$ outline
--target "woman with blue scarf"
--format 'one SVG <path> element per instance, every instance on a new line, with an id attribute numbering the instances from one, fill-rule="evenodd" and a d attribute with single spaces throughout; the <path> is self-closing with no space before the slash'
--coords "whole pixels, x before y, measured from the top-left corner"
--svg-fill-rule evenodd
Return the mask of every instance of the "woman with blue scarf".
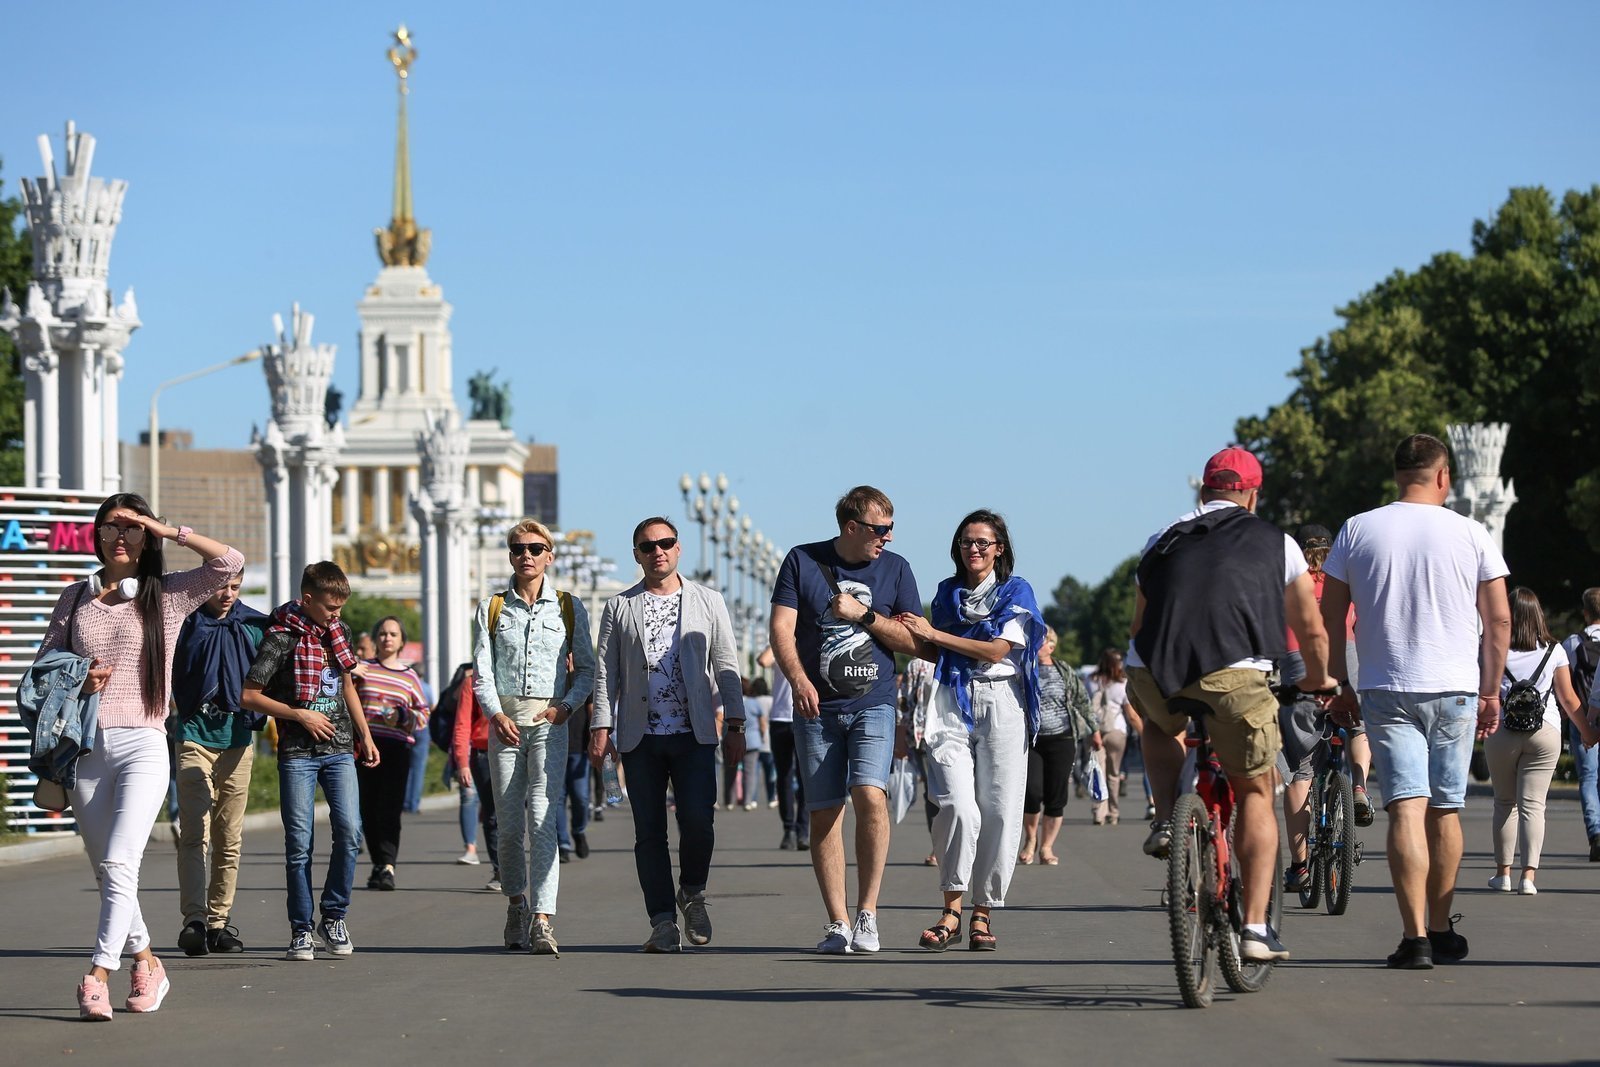
<path id="1" fill-rule="evenodd" d="M 1003 906 L 1021 841 L 1028 752 L 1039 725 L 1038 651 L 1046 630 L 1030 584 L 1013 574 L 1014 554 L 1006 524 L 1000 515 L 982 508 L 963 518 L 951 542 L 951 557 L 958 572 L 940 584 L 932 606 L 933 622 L 911 614 L 896 617 L 918 638 L 920 657 L 935 662 L 936 689 L 923 734 L 930 794 L 939 807 L 933 826 L 934 850 L 938 856 L 945 907 L 939 919 L 919 938 L 921 946 L 937 952 L 961 941 L 961 907 L 966 894 L 974 896 L 969 949 L 993 951 L 998 943 L 991 929 L 991 908 Z"/>

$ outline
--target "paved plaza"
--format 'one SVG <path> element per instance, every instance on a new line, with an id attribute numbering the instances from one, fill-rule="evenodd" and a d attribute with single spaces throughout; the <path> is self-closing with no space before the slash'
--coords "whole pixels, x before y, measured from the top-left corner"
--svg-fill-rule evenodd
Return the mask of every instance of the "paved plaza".
<path id="1" fill-rule="evenodd" d="M 79 1024 L 73 994 L 93 931 L 96 895 L 82 856 L 1 867 L 0 1063 L 48 1062 L 361 1064 L 636 1063 L 684 1064 L 999 1063 L 1575 1063 L 1600 1061 L 1599 914 L 1575 799 L 1553 800 L 1540 895 L 1530 898 L 1488 892 L 1489 800 L 1469 800 L 1468 855 L 1457 900 L 1471 960 L 1428 972 L 1387 972 L 1380 963 L 1400 934 L 1382 855 L 1382 821 L 1362 833 L 1367 849 L 1348 916 L 1290 910 L 1283 937 L 1296 955 L 1259 995 L 1222 994 L 1208 1011 L 1183 1010 L 1176 992 L 1157 887 L 1163 867 L 1139 853 L 1143 823 L 1094 829 L 1081 801 L 1069 808 L 1060 868 L 1019 867 L 1009 907 L 997 915 L 998 954 L 916 950 L 917 932 L 937 915 L 937 874 L 920 863 L 929 841 L 916 812 L 895 831 L 880 918 L 885 949 L 877 956 L 820 957 L 809 952 L 824 923 L 805 853 L 779 852 L 776 812 L 720 812 L 711 891 L 714 945 L 677 956 L 644 956 L 637 950 L 648 931 L 633 866 L 626 808 L 591 828 L 592 857 L 562 867 L 559 960 L 500 951 L 503 899 L 482 889 L 489 868 L 456 866 L 460 845 L 453 808 L 407 817 L 396 893 L 358 891 L 349 916 L 358 951 L 349 959 L 286 963 L 281 836 L 272 829 L 248 832 L 235 920 L 250 950 L 242 955 L 188 959 L 170 947 L 179 927 L 172 848 L 154 842 L 146 855 L 141 900 L 174 985 L 163 1009 L 149 1017 L 118 1012 L 110 1025 Z M 118 1006 L 127 993 L 126 966 L 110 983 Z"/>

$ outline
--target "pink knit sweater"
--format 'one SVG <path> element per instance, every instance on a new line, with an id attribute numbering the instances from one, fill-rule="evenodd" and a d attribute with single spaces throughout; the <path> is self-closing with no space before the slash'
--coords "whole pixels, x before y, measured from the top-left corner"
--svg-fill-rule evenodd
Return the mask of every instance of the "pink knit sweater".
<path id="1" fill-rule="evenodd" d="M 113 668 L 98 704 L 98 720 L 100 727 L 143 727 L 164 730 L 175 646 L 182 623 L 244 566 L 244 556 L 230 547 L 225 554 L 189 571 L 167 573 L 164 577 L 162 602 L 166 671 L 159 703 L 155 708 L 144 708 L 141 681 L 143 630 L 135 603 L 113 594 L 110 603 L 94 598 L 85 589 L 74 626 L 72 652 L 94 658 Z M 41 654 L 64 646 L 69 614 L 86 582 L 70 584 L 58 601 L 40 648 Z"/>

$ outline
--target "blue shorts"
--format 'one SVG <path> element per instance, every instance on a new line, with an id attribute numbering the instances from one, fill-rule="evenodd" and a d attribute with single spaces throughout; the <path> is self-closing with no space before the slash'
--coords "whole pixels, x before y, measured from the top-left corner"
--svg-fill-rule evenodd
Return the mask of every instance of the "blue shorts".
<path id="1" fill-rule="evenodd" d="M 1363 690 L 1360 695 L 1362 712 L 1373 753 L 1373 769 L 1386 807 L 1392 801 L 1420 797 L 1428 798 L 1430 807 L 1442 809 L 1463 808 L 1477 724 L 1478 699 L 1475 693 L 1407 693 L 1382 690 Z"/>
<path id="2" fill-rule="evenodd" d="M 855 786 L 872 786 L 886 790 L 892 765 L 897 710 L 887 703 L 844 713 L 822 712 L 815 720 L 796 716 L 793 723 L 793 734 L 808 812 L 843 806 Z"/>

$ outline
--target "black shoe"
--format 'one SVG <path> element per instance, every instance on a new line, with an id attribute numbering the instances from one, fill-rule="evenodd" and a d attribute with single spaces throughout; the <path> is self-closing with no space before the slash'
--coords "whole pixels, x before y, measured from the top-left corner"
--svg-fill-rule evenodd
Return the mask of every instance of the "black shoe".
<path id="1" fill-rule="evenodd" d="M 796 844 L 795 837 L 792 832 L 785 831 L 779 846 L 779 850 L 792 851 L 796 849 Z"/>
<path id="2" fill-rule="evenodd" d="M 378 867 L 374 867 L 366 882 L 366 888 L 369 890 L 377 890 L 381 888 L 382 874 L 382 869 Z"/>
<path id="3" fill-rule="evenodd" d="M 559 850 L 559 863 L 566 864 L 572 861 L 573 853 L 571 849 L 563 848 Z"/>
<path id="4" fill-rule="evenodd" d="M 1387 957 L 1387 967 L 1395 969 L 1432 969 L 1434 964 L 1431 943 L 1428 937 L 1402 938 L 1396 951 Z"/>
<path id="5" fill-rule="evenodd" d="M 797 838 L 795 846 L 798 851 L 809 851 L 811 846 L 810 845 L 809 838 L 801 837 Z"/>
<path id="6" fill-rule="evenodd" d="M 580 831 L 576 831 L 572 834 L 575 853 L 579 859 L 586 859 L 590 854 L 591 850 L 585 833 Z"/>
<path id="7" fill-rule="evenodd" d="M 206 927 L 203 922 L 196 920 L 185 924 L 177 939 L 178 947 L 188 956 L 193 957 L 206 956 L 209 950 Z"/>
<path id="8" fill-rule="evenodd" d="M 225 920 L 224 925 L 218 928 L 209 929 L 206 936 L 207 947 L 211 953 L 236 953 L 244 951 L 244 945 L 238 935 L 238 930 L 232 926 L 230 920 Z"/>
<path id="9" fill-rule="evenodd" d="M 596 807 L 591 814 L 591 819 L 596 822 L 604 821 L 605 818 L 604 807 Z"/>
<path id="10" fill-rule="evenodd" d="M 1465 937 L 1455 932 L 1455 924 L 1463 917 L 1460 913 L 1449 918 L 1449 928 L 1445 931 L 1428 931 L 1427 937 L 1431 947 L 1431 956 L 1435 962 L 1447 964 L 1461 962 L 1468 957 L 1468 943 Z"/>
<path id="11" fill-rule="evenodd" d="M 376 872 L 376 876 L 378 883 L 376 888 L 381 891 L 394 891 L 396 887 L 395 873 L 392 869 L 385 867 Z"/>
<path id="12" fill-rule="evenodd" d="M 1593 863 L 1600 862 L 1600 835 L 1590 839 L 1590 843 L 1589 862 Z"/>
<path id="13" fill-rule="evenodd" d="M 1310 886 L 1311 878 L 1307 862 L 1298 862 L 1285 869 L 1283 881 L 1283 888 L 1285 892 L 1296 892 Z"/>

